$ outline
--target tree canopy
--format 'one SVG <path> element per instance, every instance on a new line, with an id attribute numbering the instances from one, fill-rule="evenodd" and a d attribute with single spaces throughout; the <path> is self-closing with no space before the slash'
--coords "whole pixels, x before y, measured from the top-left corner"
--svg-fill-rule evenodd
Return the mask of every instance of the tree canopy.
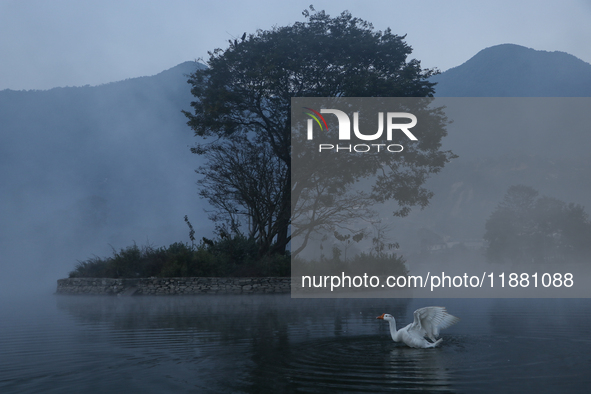
<path id="1" fill-rule="evenodd" d="M 258 31 L 231 42 L 225 50 L 217 49 L 209 53 L 208 68 L 197 71 L 190 76 L 191 91 L 197 100 L 191 103 L 194 112 L 184 112 L 196 136 L 205 138 L 192 148 L 192 152 L 206 156 L 208 162 L 196 171 L 204 176 L 202 194 L 215 209 L 212 219 L 224 222 L 231 231 L 238 231 L 240 216 L 247 219 L 251 236 L 259 242 L 261 252 L 284 251 L 290 239 L 288 230 L 291 218 L 291 121 L 290 106 L 292 97 L 432 97 L 435 84 L 427 80 L 438 71 L 421 68 L 419 60 L 407 59 L 413 49 L 404 41 L 405 36 L 394 35 L 391 30 L 376 31 L 370 23 L 345 12 L 332 18 L 323 11 L 315 12 L 311 6 L 309 11 L 304 11 L 305 21 L 282 27 Z M 430 149 L 437 157 L 424 168 L 416 171 L 437 172 L 454 155 L 437 151 L 442 134 L 438 134 Z M 273 205 L 271 209 L 260 209 L 261 202 Z M 256 164 L 258 157 L 273 169 Z M 387 187 L 395 177 L 379 187 Z"/>

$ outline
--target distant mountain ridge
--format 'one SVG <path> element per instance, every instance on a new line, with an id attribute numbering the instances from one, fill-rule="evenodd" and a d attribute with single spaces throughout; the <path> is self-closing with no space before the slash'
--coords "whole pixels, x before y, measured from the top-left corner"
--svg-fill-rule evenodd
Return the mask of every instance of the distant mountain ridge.
<path id="1" fill-rule="evenodd" d="M 201 68 L 205 68 L 205 65 L 196 61 L 186 61 L 177 65 L 153 75 L 147 76 L 132 77 L 121 80 L 104 83 L 96 85 L 71 86 L 59 87 L 55 87 L 47 89 L 23 89 L 19 90 L 11 89 L 1 89 L 0 93 L 13 92 L 44 92 L 59 89 L 77 89 L 102 88 L 117 85 L 129 86 L 141 86 L 144 84 L 152 85 L 156 84 L 161 85 L 166 85 L 177 84 L 180 80 L 185 88 L 186 76 Z"/>
<path id="2" fill-rule="evenodd" d="M 591 97 L 591 65 L 567 53 L 540 51 L 513 44 L 503 44 L 484 49 L 461 65 L 450 69 L 437 76 L 432 77 L 431 81 L 436 83 L 436 97 Z"/>

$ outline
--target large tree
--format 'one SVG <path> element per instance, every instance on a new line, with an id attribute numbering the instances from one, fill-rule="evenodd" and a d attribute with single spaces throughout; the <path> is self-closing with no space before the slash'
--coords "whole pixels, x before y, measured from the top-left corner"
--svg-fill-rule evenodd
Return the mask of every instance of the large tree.
<path id="1" fill-rule="evenodd" d="M 333 18 L 322 11 L 316 12 L 310 7 L 311 12 L 303 11 L 306 21 L 245 35 L 241 39 L 230 41 L 229 48 L 211 51 L 206 69 L 196 71 L 189 79 L 196 100 L 192 103 L 193 113 L 185 112 L 189 125 L 202 140 L 193 148 L 193 152 L 207 156 L 208 163 L 199 170 L 206 177 L 202 184 L 210 189 L 202 193 L 216 209 L 215 219 L 224 218 L 232 228 L 236 223 L 235 214 L 239 212 L 248 217 L 251 233 L 259 242 L 261 253 L 284 251 L 290 239 L 288 230 L 292 214 L 290 200 L 291 175 L 290 102 L 292 97 L 432 97 L 435 85 L 427 80 L 437 71 L 421 68 L 420 61 L 407 59 L 412 49 L 404 40 L 405 36 L 394 35 L 390 29 L 376 32 L 371 24 L 346 12 Z M 428 149 L 432 156 L 430 161 L 412 169 L 389 175 L 389 184 L 407 178 L 415 170 L 418 181 L 412 186 L 418 188 L 428 173 L 438 171 L 453 155 L 449 152 L 439 152 L 440 133 Z M 273 167 L 273 171 L 264 170 L 247 160 L 258 156 Z M 264 202 L 273 205 L 271 209 L 261 210 L 259 205 Z M 396 193 L 386 192 L 381 196 L 396 199 Z M 407 206 L 414 204 L 410 200 L 403 203 Z M 261 175 L 273 177 L 270 182 Z M 276 160 L 268 160 L 269 152 Z M 241 160 L 254 165 L 243 165 Z M 254 215 L 264 210 L 264 215 Z M 223 168 L 226 160 L 229 167 Z"/>

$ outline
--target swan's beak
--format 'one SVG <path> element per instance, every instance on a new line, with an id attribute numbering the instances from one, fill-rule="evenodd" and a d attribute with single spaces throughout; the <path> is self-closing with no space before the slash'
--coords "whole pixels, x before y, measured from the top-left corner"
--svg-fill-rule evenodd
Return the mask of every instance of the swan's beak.
<path id="1" fill-rule="evenodd" d="M 386 313 L 382 314 L 382 315 L 377 317 L 376 319 L 382 319 L 383 321 L 385 314 Z"/>

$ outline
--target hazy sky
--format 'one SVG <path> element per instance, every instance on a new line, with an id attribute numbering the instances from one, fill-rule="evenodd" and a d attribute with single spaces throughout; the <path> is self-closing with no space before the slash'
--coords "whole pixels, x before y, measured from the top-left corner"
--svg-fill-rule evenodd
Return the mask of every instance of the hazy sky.
<path id="1" fill-rule="evenodd" d="M 407 34 L 406 41 L 414 48 L 413 57 L 420 59 L 424 67 L 436 67 L 443 71 L 466 61 L 480 50 L 497 44 L 512 43 L 540 50 L 567 52 L 591 63 L 591 0 L 506 0 L 484 1 L 462 0 L 362 0 L 315 0 L 200 1 L 178 0 L 157 1 L 139 0 L 0 0 L 0 89 L 46 89 L 59 86 L 95 85 L 134 77 L 157 74 L 184 61 L 207 57 L 207 51 L 219 47 L 226 48 L 228 40 L 256 30 L 291 24 L 304 19 L 301 13 L 310 3 L 334 16 L 345 10 L 372 23 L 380 31 L 390 26 L 395 34 Z"/>

